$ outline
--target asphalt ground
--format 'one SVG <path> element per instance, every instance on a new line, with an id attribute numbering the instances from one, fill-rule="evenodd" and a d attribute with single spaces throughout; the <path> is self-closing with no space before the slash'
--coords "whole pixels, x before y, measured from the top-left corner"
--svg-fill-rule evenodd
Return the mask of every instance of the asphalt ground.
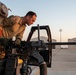
<path id="1" fill-rule="evenodd" d="M 53 50 L 52 54 L 53 52 L 52 56 L 52 67 L 50 68 L 48 68 L 48 75 L 76 75 L 76 50 L 62 49 L 53 49 Z M 32 74 L 30 75 L 39 75 L 39 69 L 37 66 L 32 72 Z"/>

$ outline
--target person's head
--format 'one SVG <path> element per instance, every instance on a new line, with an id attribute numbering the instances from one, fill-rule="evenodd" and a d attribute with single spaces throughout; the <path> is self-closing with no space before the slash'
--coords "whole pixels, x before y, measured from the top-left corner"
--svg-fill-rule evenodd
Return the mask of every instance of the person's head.
<path id="1" fill-rule="evenodd" d="M 35 22 L 37 16 L 35 12 L 31 11 L 29 11 L 24 17 L 24 23 L 28 25 L 29 26 Z"/>

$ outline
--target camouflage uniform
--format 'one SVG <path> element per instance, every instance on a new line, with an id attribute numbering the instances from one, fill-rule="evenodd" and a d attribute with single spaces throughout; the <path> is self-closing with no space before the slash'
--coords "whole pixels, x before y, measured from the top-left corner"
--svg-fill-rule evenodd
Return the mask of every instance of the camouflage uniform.
<path id="1" fill-rule="evenodd" d="M 24 38 L 23 37 L 23 35 L 26 25 L 22 25 L 22 21 L 21 17 L 17 16 L 11 16 L 9 17 L 4 19 L 1 24 L 0 29 L 0 37 L 3 38 L 1 37 L 10 39 L 13 38 L 15 36 L 17 40 L 16 39 L 16 43 L 20 44 L 20 39 Z M 0 48 L 0 55 L 0 59 L 3 59 L 5 55 L 5 51 L 4 53 L 3 48 L 0 46 L 1 49 L 2 48 L 1 50 Z"/>
<path id="2" fill-rule="evenodd" d="M 26 25 L 22 25 L 22 22 L 21 17 L 17 16 L 11 16 L 3 20 L 2 25 L 2 30 L 3 32 L 2 36 L 6 38 L 12 38 L 14 35 L 17 39 L 18 38 L 22 39 L 23 35 Z"/>

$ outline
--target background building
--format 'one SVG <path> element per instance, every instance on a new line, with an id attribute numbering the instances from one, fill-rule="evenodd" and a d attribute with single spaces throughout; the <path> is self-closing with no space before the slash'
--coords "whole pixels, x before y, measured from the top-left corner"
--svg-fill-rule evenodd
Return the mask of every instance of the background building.
<path id="1" fill-rule="evenodd" d="M 68 45 L 68 49 L 76 49 L 76 45 Z M 68 39 L 68 42 L 76 42 L 76 38 L 71 38 L 73 39 Z"/>

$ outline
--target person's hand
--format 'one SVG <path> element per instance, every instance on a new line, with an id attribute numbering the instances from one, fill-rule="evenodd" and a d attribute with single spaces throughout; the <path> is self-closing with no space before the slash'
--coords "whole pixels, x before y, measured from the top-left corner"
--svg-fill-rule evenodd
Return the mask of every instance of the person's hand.
<path id="1" fill-rule="evenodd" d="M 0 59 L 3 59 L 5 56 L 5 52 L 3 51 L 1 52 L 0 53 Z"/>
<path id="2" fill-rule="evenodd" d="M 0 46 L 0 59 L 3 59 L 5 57 L 5 53 L 4 48 L 3 46 Z"/>
<path id="3" fill-rule="evenodd" d="M 20 45 L 21 41 L 20 39 L 16 39 L 14 43 L 16 46 Z"/>

